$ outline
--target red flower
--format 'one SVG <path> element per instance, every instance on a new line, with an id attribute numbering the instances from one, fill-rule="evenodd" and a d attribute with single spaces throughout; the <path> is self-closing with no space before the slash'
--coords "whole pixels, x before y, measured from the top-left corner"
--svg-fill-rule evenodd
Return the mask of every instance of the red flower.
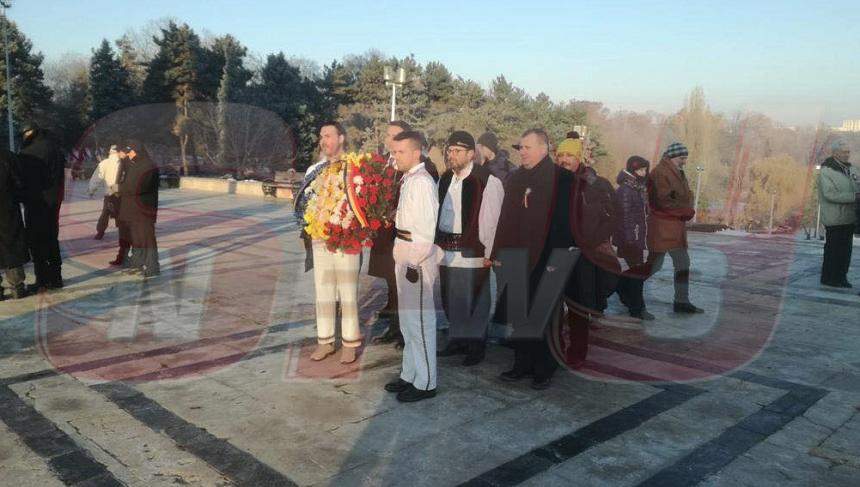
<path id="1" fill-rule="evenodd" d="M 381 223 L 379 220 L 375 219 L 374 219 L 369 222 L 370 226 L 371 229 L 375 231 L 379 229 L 381 227 Z"/>

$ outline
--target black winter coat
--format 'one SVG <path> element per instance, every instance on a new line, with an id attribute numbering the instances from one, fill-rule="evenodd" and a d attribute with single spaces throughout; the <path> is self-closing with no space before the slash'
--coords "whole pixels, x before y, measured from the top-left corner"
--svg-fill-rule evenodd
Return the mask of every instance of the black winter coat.
<path id="1" fill-rule="evenodd" d="M 12 163 L 12 155 L 4 151 L 0 155 L 0 270 L 18 267 L 30 261 L 25 239 L 25 232 L 20 207 L 15 196 L 21 189 L 21 182 Z"/>
<path id="2" fill-rule="evenodd" d="M 26 157 L 34 158 L 41 164 L 42 192 L 43 201 L 51 208 L 56 208 L 63 201 L 65 185 L 65 158 L 56 141 L 48 134 L 41 132 L 28 144 L 19 153 Z M 28 165 L 36 161 L 31 159 Z"/>
<path id="3" fill-rule="evenodd" d="M 497 177 L 504 183 L 509 174 L 517 168 L 510 162 L 508 152 L 504 150 L 500 150 L 494 159 L 486 162 L 484 166 L 489 170 L 492 175 Z"/>

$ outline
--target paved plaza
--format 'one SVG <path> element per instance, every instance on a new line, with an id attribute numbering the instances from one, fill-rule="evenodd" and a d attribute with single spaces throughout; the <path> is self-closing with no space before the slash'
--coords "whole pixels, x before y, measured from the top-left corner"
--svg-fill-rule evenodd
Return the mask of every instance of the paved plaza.
<path id="1" fill-rule="evenodd" d="M 707 313 L 683 317 L 672 313 L 671 264 L 646 284 L 647 302 L 657 321 L 643 323 L 628 319 L 614 296 L 606 315 L 593 325 L 588 360 L 580 371 L 560 370 L 548 391 L 533 391 L 527 383 L 503 384 L 496 377 L 509 366 L 514 352 L 501 344 L 489 347 L 487 361 L 476 367 L 462 367 L 458 358 L 439 359 L 439 396 L 416 404 L 400 404 L 381 387 L 399 371 L 400 352 L 390 345 L 371 345 L 371 337 L 385 329 L 375 316 L 385 299 L 384 283 L 361 273 L 360 301 L 365 343 L 357 364 L 340 365 L 337 354 L 318 364 L 309 360 L 315 341 L 312 274 L 303 272 L 304 254 L 289 203 L 277 200 L 164 189 L 158 223 L 162 276 L 145 282 L 107 267 L 116 250 L 116 230 L 112 228 L 101 242 L 92 239 L 102 200 L 85 199 L 79 183 L 62 209 L 61 243 L 65 257 L 65 290 L 0 304 L 0 486 L 230 486 L 349 485 L 718 486 L 860 486 L 860 298 L 855 291 L 822 288 L 818 282 L 823 243 L 784 236 L 691 233 L 693 300 Z M 849 279 L 860 286 L 860 251 L 857 247 Z"/>

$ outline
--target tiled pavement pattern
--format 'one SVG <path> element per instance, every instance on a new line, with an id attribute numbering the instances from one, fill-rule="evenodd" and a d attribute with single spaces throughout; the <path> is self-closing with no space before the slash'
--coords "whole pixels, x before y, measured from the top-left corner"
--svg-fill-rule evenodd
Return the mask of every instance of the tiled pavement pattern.
<path id="1" fill-rule="evenodd" d="M 298 485 L 722 485 L 859 485 L 860 473 L 860 297 L 851 292 L 822 289 L 816 284 L 822 244 L 791 239 L 693 234 L 693 296 L 709 313 L 685 319 L 671 312 L 671 265 L 647 284 L 648 302 L 659 320 L 646 326 L 621 319 L 621 305 L 612 297 L 609 315 L 592 333 L 592 350 L 583 373 L 561 372 L 550 390 L 535 393 L 524 384 L 502 384 L 494 378 L 511 361 L 510 349 L 493 345 L 484 365 L 463 369 L 455 358 L 440 360 L 439 397 L 413 405 L 400 405 L 380 388 L 398 369 L 399 352 L 388 346 L 366 346 L 358 366 L 344 367 L 334 357 L 318 365 L 306 360 L 313 343 L 312 277 L 301 272 L 303 257 L 288 206 L 272 201 L 165 190 L 159 227 L 164 276 L 145 284 L 105 269 L 116 234 L 98 243 L 89 239 L 98 210 L 96 201 L 73 201 L 65 207 L 62 232 L 68 289 L 47 297 L 0 303 L 0 486 Z M 378 282 L 362 277 L 362 314 L 368 336 L 382 328 L 373 317 L 383 298 Z M 860 285 L 860 268 L 855 264 L 851 277 Z"/>

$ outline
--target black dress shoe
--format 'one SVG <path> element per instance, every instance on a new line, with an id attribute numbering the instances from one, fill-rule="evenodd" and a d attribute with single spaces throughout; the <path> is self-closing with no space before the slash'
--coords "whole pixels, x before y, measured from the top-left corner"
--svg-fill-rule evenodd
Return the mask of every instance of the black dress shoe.
<path id="1" fill-rule="evenodd" d="M 46 283 L 40 283 L 36 283 L 27 285 L 25 290 L 28 295 L 36 294 L 47 291 L 48 287 Z"/>
<path id="2" fill-rule="evenodd" d="M 378 318 L 383 319 L 390 319 L 398 317 L 398 310 L 395 308 L 390 308 L 386 306 L 378 311 L 377 314 Z"/>
<path id="3" fill-rule="evenodd" d="M 646 310 L 642 310 L 638 312 L 630 312 L 630 316 L 636 318 L 640 319 L 644 321 L 651 321 L 655 319 L 655 316 Z"/>
<path id="4" fill-rule="evenodd" d="M 8 299 L 21 299 L 26 297 L 34 293 L 26 286 L 20 284 L 12 289 L 10 295 Z M 4 296 L 1 300 L 8 298 Z M 0 292 L 0 297 L 2 294 Z"/>
<path id="5" fill-rule="evenodd" d="M 690 303 L 683 303 L 675 302 L 673 305 L 674 312 L 679 313 L 691 314 L 704 313 L 704 310 L 695 306 Z"/>
<path id="6" fill-rule="evenodd" d="M 373 343 L 378 344 L 385 344 L 392 343 L 402 338 L 399 332 L 391 328 L 389 328 L 386 332 L 379 336 L 373 339 Z"/>
<path id="7" fill-rule="evenodd" d="M 532 381 L 530 387 L 535 390 L 544 390 L 550 387 L 551 383 L 551 377 L 544 378 L 540 378 L 536 377 Z"/>
<path id="8" fill-rule="evenodd" d="M 416 388 L 410 383 L 409 386 L 406 390 L 398 393 L 396 397 L 398 401 L 406 403 L 416 402 L 435 397 L 436 393 L 436 389 L 426 390 L 420 390 Z"/>
<path id="9" fill-rule="evenodd" d="M 448 344 L 443 350 L 437 351 L 437 357 L 447 357 L 466 354 L 468 351 L 465 345 L 459 344 Z"/>
<path id="10" fill-rule="evenodd" d="M 399 393 L 404 391 L 408 389 L 411 385 L 410 383 L 398 377 L 397 379 L 386 384 L 383 388 L 388 392 L 395 393 Z"/>
<path id="11" fill-rule="evenodd" d="M 501 373 L 499 377 L 502 380 L 506 382 L 515 382 L 527 377 L 531 377 L 533 375 L 528 373 L 520 371 L 516 369 L 512 369 L 512 370 Z"/>
<path id="12" fill-rule="evenodd" d="M 463 361 L 462 366 L 472 366 L 480 364 L 485 358 L 485 352 L 471 352 L 466 355 Z"/>
<path id="13" fill-rule="evenodd" d="M 840 288 L 852 287 L 849 285 L 851 284 L 837 282 L 821 281 L 821 285 L 829 287 Z"/>

